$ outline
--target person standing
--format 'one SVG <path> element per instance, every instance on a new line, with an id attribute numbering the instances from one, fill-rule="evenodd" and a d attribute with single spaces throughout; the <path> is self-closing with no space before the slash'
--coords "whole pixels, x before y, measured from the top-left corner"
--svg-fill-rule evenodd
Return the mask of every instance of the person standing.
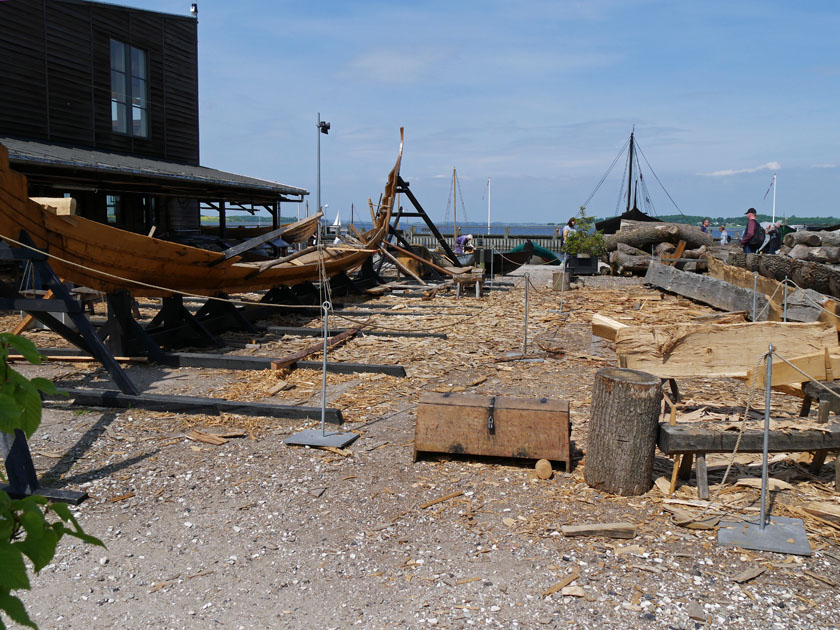
<path id="1" fill-rule="evenodd" d="M 707 218 L 702 221 L 700 228 L 703 233 L 707 233 L 709 232 L 710 224 L 710 219 Z"/>
<path id="2" fill-rule="evenodd" d="M 745 212 L 748 222 L 740 240 L 744 253 L 756 253 L 764 242 L 765 232 L 757 220 L 756 215 L 756 209 L 750 208 Z"/>
<path id="3" fill-rule="evenodd" d="M 767 233 L 769 237 L 765 249 L 767 254 L 776 254 L 781 246 L 781 229 L 782 221 L 777 221 L 776 223 L 769 226 Z"/>
<path id="4" fill-rule="evenodd" d="M 725 225 L 720 225 L 720 245 L 727 245 L 731 238 L 726 229 Z"/>
<path id="5" fill-rule="evenodd" d="M 576 222 L 573 216 L 562 229 L 562 240 L 564 244 L 568 236 L 572 233 L 576 232 L 575 224 Z"/>
<path id="6" fill-rule="evenodd" d="M 577 231 L 575 227 L 576 220 L 573 216 L 562 229 L 561 236 L 561 249 L 563 252 L 562 261 L 565 265 L 569 258 L 569 254 L 564 250 L 569 236 Z"/>

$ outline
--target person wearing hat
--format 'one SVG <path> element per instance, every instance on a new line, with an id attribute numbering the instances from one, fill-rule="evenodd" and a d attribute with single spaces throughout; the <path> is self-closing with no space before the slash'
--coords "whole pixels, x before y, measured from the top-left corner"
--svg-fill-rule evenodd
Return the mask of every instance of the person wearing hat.
<path id="1" fill-rule="evenodd" d="M 756 210 L 750 207 L 745 213 L 748 219 L 747 227 L 742 234 L 741 243 L 744 253 L 756 253 L 763 243 L 766 234 L 764 230 L 758 222 L 756 216 Z"/>

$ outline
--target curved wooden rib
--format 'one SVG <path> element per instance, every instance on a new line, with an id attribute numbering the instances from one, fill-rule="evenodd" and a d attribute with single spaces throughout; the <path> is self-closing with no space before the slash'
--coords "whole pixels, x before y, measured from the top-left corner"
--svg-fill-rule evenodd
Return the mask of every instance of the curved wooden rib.
<path id="1" fill-rule="evenodd" d="M 259 266 L 236 257 L 212 266 L 220 259 L 220 253 L 170 242 L 126 231 L 78 216 L 54 214 L 28 198 L 26 178 L 10 169 L 7 149 L 0 144 L 0 236 L 13 244 L 24 230 L 38 247 L 51 254 L 50 264 L 58 275 L 76 284 L 107 292 L 126 290 L 137 296 L 155 297 L 181 293 L 208 295 L 249 291 L 318 280 L 322 264 L 327 277 L 359 267 L 376 250 L 388 231 L 402 155 L 403 129 L 396 163 L 388 177 L 382 203 L 373 228 L 362 235 L 363 246 L 356 250 L 348 246 L 312 248 L 293 260 L 259 272 Z"/>

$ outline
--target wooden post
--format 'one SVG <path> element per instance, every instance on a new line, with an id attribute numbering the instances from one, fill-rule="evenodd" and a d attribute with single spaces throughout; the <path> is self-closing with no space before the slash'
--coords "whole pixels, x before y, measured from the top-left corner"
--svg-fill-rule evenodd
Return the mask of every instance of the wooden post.
<path id="1" fill-rule="evenodd" d="M 662 401 L 661 379 L 644 372 L 610 367 L 599 370 L 596 375 L 593 390 L 585 468 L 585 481 L 592 487 L 609 493 L 634 496 L 647 492 L 652 485 L 652 475 L 657 433 L 658 419 Z"/>

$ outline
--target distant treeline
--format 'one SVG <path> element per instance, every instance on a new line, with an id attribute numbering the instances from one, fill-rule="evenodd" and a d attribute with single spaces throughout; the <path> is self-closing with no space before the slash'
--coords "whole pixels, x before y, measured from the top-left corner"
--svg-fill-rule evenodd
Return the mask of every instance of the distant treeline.
<path id="1" fill-rule="evenodd" d="M 271 225 L 272 219 L 270 216 L 245 214 L 241 215 L 237 214 L 228 214 L 225 221 L 230 225 L 241 225 L 245 224 L 266 225 Z M 217 225 L 219 220 L 218 215 L 201 215 L 201 223 L 206 224 Z M 298 220 L 296 217 L 285 217 L 281 216 L 279 220 L 279 224 L 291 223 Z"/>
<path id="2" fill-rule="evenodd" d="M 708 218 L 712 226 L 717 227 L 721 225 L 734 226 L 746 226 L 746 216 L 736 217 L 689 215 L 678 215 L 659 215 L 655 218 L 668 222 L 696 225 L 700 225 L 704 219 Z M 796 215 L 792 215 L 787 218 L 777 215 L 776 219 L 784 221 L 790 225 L 806 225 L 827 226 L 840 224 L 840 218 L 832 217 L 801 217 Z M 756 219 L 760 222 L 768 222 L 772 221 L 772 215 L 758 213 Z"/>

